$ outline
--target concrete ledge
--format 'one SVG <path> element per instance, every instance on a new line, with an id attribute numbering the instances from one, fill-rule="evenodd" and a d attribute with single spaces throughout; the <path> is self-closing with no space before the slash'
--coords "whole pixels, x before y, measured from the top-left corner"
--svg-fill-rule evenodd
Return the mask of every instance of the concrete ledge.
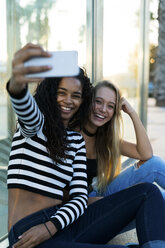
<path id="1" fill-rule="evenodd" d="M 9 244 L 8 243 L 8 239 L 6 234 L 5 236 L 0 239 L 0 248 L 7 248 Z"/>
<path id="2" fill-rule="evenodd" d="M 130 243 L 137 243 L 137 244 L 139 243 L 137 237 L 136 230 L 135 228 L 131 230 L 124 233 L 122 233 L 118 235 L 110 241 L 108 242 L 109 246 L 110 244 L 113 245 L 124 245 Z"/>

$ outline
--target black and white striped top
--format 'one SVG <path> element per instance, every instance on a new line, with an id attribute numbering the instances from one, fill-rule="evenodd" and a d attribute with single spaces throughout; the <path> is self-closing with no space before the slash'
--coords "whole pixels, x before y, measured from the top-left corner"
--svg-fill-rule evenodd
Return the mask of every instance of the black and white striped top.
<path id="1" fill-rule="evenodd" d="M 40 111 L 35 100 L 28 90 L 24 90 L 18 99 L 10 95 L 10 96 L 13 107 L 18 117 L 19 125 L 18 123 L 18 128 L 13 138 L 8 169 L 8 178 L 7 180 L 8 188 L 19 188 L 57 199 L 63 199 L 63 189 L 67 184 L 69 187 L 70 201 L 61 207 L 51 218 L 58 230 L 63 228 L 71 223 L 84 213 L 85 208 L 87 208 L 87 184 L 86 161 L 86 156 L 85 143 L 80 133 L 72 131 L 67 131 L 67 138 L 69 142 L 67 153 L 69 156 L 64 160 L 60 160 L 58 164 L 55 164 L 53 160 L 49 156 L 45 144 L 46 139 L 42 131 L 44 119 L 43 115 Z"/>

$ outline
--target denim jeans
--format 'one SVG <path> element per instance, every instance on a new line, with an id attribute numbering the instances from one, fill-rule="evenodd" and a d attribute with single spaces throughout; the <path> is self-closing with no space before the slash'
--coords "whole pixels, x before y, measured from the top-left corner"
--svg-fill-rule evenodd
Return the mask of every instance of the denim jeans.
<path id="1" fill-rule="evenodd" d="M 56 247 L 61 248 L 103 248 L 107 247 L 112 248 L 121 248 L 126 246 L 116 245 L 117 246 L 105 244 L 115 236 L 130 222 L 134 219 L 136 219 L 136 226 L 139 243 L 141 248 L 165 248 L 165 204 L 162 196 L 157 186 L 149 183 L 142 183 L 129 188 L 106 197 L 90 205 L 83 215 L 80 217 L 73 223 L 62 230 L 57 232 L 54 237 L 35 247 L 38 248 Z M 9 233 L 10 246 L 16 241 L 19 235 L 32 226 L 42 223 L 48 220 L 52 213 L 51 214 L 52 209 L 50 208 L 36 213 L 24 218 L 14 225 Z M 34 218 L 36 214 L 38 218 Z"/>
<path id="2" fill-rule="evenodd" d="M 163 196 L 163 197 L 165 201 L 165 161 L 159 157 L 157 156 L 153 156 L 152 158 L 147 161 L 138 168 L 136 168 L 136 164 L 135 164 L 124 169 L 117 177 L 117 178 L 112 181 L 107 187 L 107 188 L 104 193 L 100 194 L 97 190 L 93 191 L 88 195 L 90 196 L 98 196 L 102 195 L 103 196 L 107 196 L 117 192 L 133 185 L 138 183 L 145 182 L 156 183 L 162 188 L 161 192 Z"/>
<path id="3" fill-rule="evenodd" d="M 138 168 L 136 166 L 136 162 L 135 164 L 125 168 L 117 177 L 117 178 L 112 181 L 107 187 L 104 193 L 101 193 L 96 190 L 91 192 L 88 196 L 107 196 L 127 188 L 138 183 L 147 182 L 153 183 L 157 183 L 162 189 L 161 190 L 164 199 L 165 201 L 165 161 L 159 157 L 158 156 L 154 156 L 151 158 L 143 164 Z M 131 230 L 136 227 L 134 226 L 137 224 L 133 221 L 126 227 L 120 232 L 122 233 Z"/>

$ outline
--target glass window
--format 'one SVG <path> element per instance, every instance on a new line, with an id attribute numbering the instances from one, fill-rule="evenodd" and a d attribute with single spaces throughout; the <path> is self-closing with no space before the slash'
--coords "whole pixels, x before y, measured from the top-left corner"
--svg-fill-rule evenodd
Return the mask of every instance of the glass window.
<path id="1" fill-rule="evenodd" d="M 43 0 L 42 1 L 30 0 L 22 0 L 20 1 L 15 1 L 15 5 L 16 11 L 17 16 L 15 18 L 17 30 L 18 37 L 17 38 L 17 43 L 20 47 L 29 42 L 40 43 L 46 49 L 50 51 L 61 50 L 77 50 L 79 57 L 79 64 L 82 66 L 86 64 L 86 4 L 86 0 L 69 0 L 71 1 L 63 0 L 51 0 L 47 1 Z"/>
<path id="2" fill-rule="evenodd" d="M 111 81 L 117 85 L 121 90 L 123 96 L 128 99 L 132 106 L 138 111 L 138 91 L 139 87 L 138 80 L 138 56 L 140 36 L 139 20 L 140 16 L 140 0 L 136 1 L 128 0 L 118 0 L 114 1 L 104 0 L 103 41 L 103 78 Z M 134 134 L 132 124 L 127 115 L 123 113 L 124 124 L 127 128 L 124 129 L 124 136 L 129 140 L 134 140 Z"/>
<path id="3" fill-rule="evenodd" d="M 7 32 L 6 25 L 6 4 L 5 0 L 1 0 L 3 1 L 0 1 L 0 14 L 1 18 L 0 27 L 0 33 L 4 35 L 1 35 L 1 39 L 0 54 L 1 54 L 0 59 L 0 114 L 1 118 L 0 125 L 0 140 L 1 140 L 7 137 L 8 135 L 7 112 L 7 96 L 4 88 L 6 88 L 4 86 L 6 78 L 7 70 L 7 47 L 6 40 L 7 35 L 6 30 Z"/>
<path id="4" fill-rule="evenodd" d="M 7 102 L 8 102 L 6 93 L 5 86 L 7 79 L 8 68 L 7 65 L 7 45 L 6 41 L 7 39 L 6 18 L 6 2 L 7 1 L 4 0 L 0 1 L 0 19 L 1 17 L 0 26 L 1 39 L 0 54 L 1 54 L 0 59 L 0 221 L 0 237 L 2 237 L 7 231 L 7 197 L 6 176 L 7 168 L 9 152 L 10 151 L 10 147 L 8 144 L 8 106 Z"/>

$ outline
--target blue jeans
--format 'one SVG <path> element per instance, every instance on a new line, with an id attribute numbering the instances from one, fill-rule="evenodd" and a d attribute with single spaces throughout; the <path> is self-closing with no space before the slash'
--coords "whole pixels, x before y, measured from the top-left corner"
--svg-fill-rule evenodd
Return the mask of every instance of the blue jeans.
<path id="1" fill-rule="evenodd" d="M 105 197 L 127 188 L 138 183 L 147 182 L 154 183 L 154 182 L 158 184 L 162 189 L 161 192 L 163 196 L 163 197 L 165 201 L 165 162 L 164 160 L 157 156 L 153 156 L 152 158 L 147 161 L 138 168 L 136 168 L 136 164 L 126 167 L 117 177 L 117 178 L 112 181 L 107 187 L 104 193 L 101 193 L 96 190 L 91 192 L 88 196 L 103 196 Z M 135 228 L 135 221 L 133 221 L 126 227 L 122 230 L 122 233 L 132 229 Z"/>
<path id="2" fill-rule="evenodd" d="M 55 234 L 54 237 L 35 247 L 39 248 L 55 247 L 60 248 L 103 248 L 107 247 L 112 248 L 121 248 L 126 246 L 116 245 L 106 245 L 106 243 L 120 232 L 123 228 L 125 226 L 134 219 L 136 219 L 136 226 L 139 243 L 141 248 L 165 248 L 165 204 L 162 196 L 157 186 L 149 183 L 142 183 L 129 188 L 102 199 L 90 205 L 83 215 L 80 217 L 72 224 Z M 54 210 L 55 209 L 49 208 L 26 217 L 14 225 L 9 233 L 9 237 L 10 247 L 18 240 L 18 236 L 31 227 L 38 224 L 48 221 Z"/>
<path id="3" fill-rule="evenodd" d="M 117 178 L 112 181 L 107 187 L 107 188 L 104 193 L 101 194 L 97 191 L 93 191 L 88 195 L 91 196 L 101 196 L 99 195 L 105 196 L 112 195 L 112 194 L 129 187 L 135 184 L 143 182 L 157 183 L 162 189 L 161 192 L 163 196 L 164 200 L 165 198 L 165 161 L 159 157 L 157 156 L 153 156 L 152 158 L 147 161 L 138 168 L 136 168 L 136 165 L 132 165 L 123 170 L 117 177 Z"/>

